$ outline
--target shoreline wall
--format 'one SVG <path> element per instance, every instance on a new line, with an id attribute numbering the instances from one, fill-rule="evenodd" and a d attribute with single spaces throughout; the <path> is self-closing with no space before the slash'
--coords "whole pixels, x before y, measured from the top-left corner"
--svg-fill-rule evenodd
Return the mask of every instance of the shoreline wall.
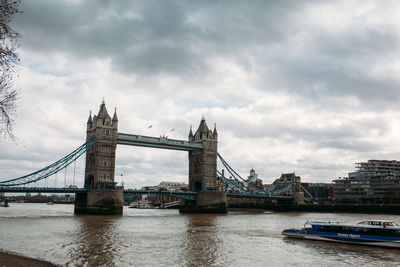
<path id="1" fill-rule="evenodd" d="M 385 214 L 389 214 L 400 215 L 400 205 L 385 204 L 379 205 L 372 205 L 368 204 L 364 205 L 360 204 L 356 205 L 348 204 L 343 204 L 321 205 L 286 205 L 272 204 L 268 204 L 264 206 L 266 210 L 277 211 L 289 211 L 312 212 L 322 212 L 355 213 L 373 213 L 378 214 L 382 213 Z"/>

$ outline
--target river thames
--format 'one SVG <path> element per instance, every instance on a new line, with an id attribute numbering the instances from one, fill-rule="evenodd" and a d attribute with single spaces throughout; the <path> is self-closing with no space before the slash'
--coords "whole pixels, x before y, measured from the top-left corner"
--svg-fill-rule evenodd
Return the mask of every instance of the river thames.
<path id="1" fill-rule="evenodd" d="M 264 266 L 343 266 L 347 265 L 368 266 L 398 266 L 400 262 L 400 250 L 290 239 L 285 238 L 280 234 L 284 228 L 300 227 L 306 220 L 331 221 L 356 221 L 366 219 L 388 219 L 400 223 L 400 216 L 338 213 L 316 213 L 231 211 L 225 215 L 193 214 L 180 214 L 177 210 L 131 209 L 124 207 L 124 214 L 120 216 L 78 216 L 73 214 L 73 205 L 10 203 L 10 208 L 0 208 L 0 249 L 16 252 L 32 257 L 45 259 L 57 264 L 68 264 L 68 266 Z"/>

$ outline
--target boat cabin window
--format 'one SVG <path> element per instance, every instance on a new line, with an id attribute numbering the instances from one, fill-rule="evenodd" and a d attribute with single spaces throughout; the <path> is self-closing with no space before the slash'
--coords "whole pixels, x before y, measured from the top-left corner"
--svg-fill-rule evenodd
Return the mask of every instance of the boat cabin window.
<path id="1" fill-rule="evenodd" d="M 361 221 L 363 222 L 359 222 L 358 225 L 366 225 L 381 226 L 382 224 L 382 222 L 380 221 Z"/>
<path id="2" fill-rule="evenodd" d="M 391 221 L 386 222 L 378 221 L 361 221 L 363 222 L 359 222 L 358 225 L 366 225 L 379 226 L 383 226 L 381 225 L 385 224 L 385 226 L 397 226 L 397 224 Z"/>
<path id="3" fill-rule="evenodd" d="M 400 237 L 400 229 L 393 228 L 373 227 L 368 227 L 346 226 L 340 226 L 326 225 L 322 225 L 315 231 L 322 232 L 340 233 L 347 234 L 357 234 L 366 235 L 387 236 Z"/>
<path id="4" fill-rule="evenodd" d="M 312 225 L 306 224 L 304 226 L 304 230 L 311 230 L 312 229 Z"/>

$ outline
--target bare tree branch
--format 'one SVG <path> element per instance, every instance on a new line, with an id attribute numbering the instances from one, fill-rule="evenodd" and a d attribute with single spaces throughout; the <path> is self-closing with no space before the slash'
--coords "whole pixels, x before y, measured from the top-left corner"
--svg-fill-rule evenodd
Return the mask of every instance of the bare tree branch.
<path id="1" fill-rule="evenodd" d="M 13 85 L 13 75 L 15 70 L 15 66 L 19 61 L 19 57 L 16 51 L 17 49 L 20 34 L 13 30 L 10 25 L 12 20 L 15 15 L 22 12 L 18 8 L 21 0 L 0 0 L 0 133 L 5 139 L 8 137 L 13 140 L 16 139 L 12 133 L 12 130 L 15 123 L 16 108 L 17 92 Z"/>

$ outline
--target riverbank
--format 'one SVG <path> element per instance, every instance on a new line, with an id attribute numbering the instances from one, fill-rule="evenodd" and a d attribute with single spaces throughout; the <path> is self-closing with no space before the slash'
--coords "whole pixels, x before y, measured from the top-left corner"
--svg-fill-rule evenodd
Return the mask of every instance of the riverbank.
<path id="1" fill-rule="evenodd" d="M 318 212 L 341 213 L 355 213 L 378 214 L 383 214 L 400 215 L 400 205 L 395 205 L 387 204 L 383 205 L 365 204 L 346 204 L 316 205 L 282 205 L 270 204 L 265 206 L 266 210 L 283 212 L 287 211 L 308 212 Z"/>
<path id="2" fill-rule="evenodd" d="M 23 255 L 12 252 L 1 250 L 0 251 L 0 266 L 3 267 L 23 267 L 27 266 L 34 267 L 49 267 L 60 266 L 44 260 L 31 258 Z"/>
<path id="3" fill-rule="evenodd" d="M 396 204 L 303 204 L 297 205 L 290 203 L 267 203 L 237 202 L 228 202 L 229 210 L 257 210 L 261 209 L 269 211 L 284 212 L 315 212 L 322 213 L 326 212 L 331 213 L 354 213 L 383 214 L 400 215 L 400 205 Z"/>

